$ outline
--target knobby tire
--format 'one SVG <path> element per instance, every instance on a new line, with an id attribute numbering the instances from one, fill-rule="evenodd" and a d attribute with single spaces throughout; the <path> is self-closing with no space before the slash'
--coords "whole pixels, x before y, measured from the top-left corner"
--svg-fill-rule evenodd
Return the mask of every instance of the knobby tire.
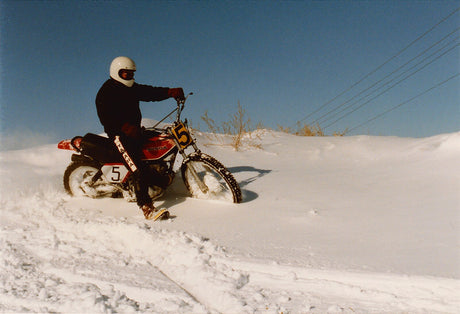
<path id="1" fill-rule="evenodd" d="M 189 162 L 200 162 L 206 165 L 212 169 L 224 180 L 232 194 L 234 203 L 242 203 L 242 195 L 241 190 L 237 182 L 234 177 L 231 173 L 223 164 L 213 157 L 202 153 L 196 153 L 188 156 L 183 162 L 181 168 L 181 172 L 184 183 L 189 191 L 193 195 L 193 190 L 190 185 L 187 179 L 186 173 Z"/>

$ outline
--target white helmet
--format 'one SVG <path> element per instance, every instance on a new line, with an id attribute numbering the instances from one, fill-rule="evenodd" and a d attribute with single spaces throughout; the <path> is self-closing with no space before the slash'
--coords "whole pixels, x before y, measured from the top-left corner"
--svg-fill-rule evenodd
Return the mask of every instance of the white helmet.
<path id="1" fill-rule="evenodd" d="M 136 71 L 136 66 L 133 60 L 127 57 L 121 56 L 116 58 L 112 61 L 112 62 L 110 66 L 110 77 L 120 82 L 128 87 L 132 87 L 134 83 L 134 78 L 127 80 L 123 79 L 120 75 L 120 70 L 127 70 Z"/>

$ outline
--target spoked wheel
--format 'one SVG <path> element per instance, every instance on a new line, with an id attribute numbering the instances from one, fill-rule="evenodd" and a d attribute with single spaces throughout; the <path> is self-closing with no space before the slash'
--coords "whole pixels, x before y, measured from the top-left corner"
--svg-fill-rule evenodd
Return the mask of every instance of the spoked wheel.
<path id="1" fill-rule="evenodd" d="M 74 196 L 88 196 L 93 198 L 104 195 L 113 192 L 113 187 L 106 184 L 100 178 L 92 187 L 90 184 L 94 176 L 98 173 L 98 168 L 94 165 L 89 164 L 91 163 L 79 162 L 72 162 L 67 168 L 64 174 L 64 187 L 68 193 Z"/>
<path id="2" fill-rule="evenodd" d="M 182 164 L 181 169 L 182 177 L 187 188 L 193 197 L 203 199 L 219 200 L 237 203 L 242 203 L 242 194 L 239 186 L 232 174 L 216 159 L 208 155 L 200 153 L 201 154 L 191 154 Z"/>

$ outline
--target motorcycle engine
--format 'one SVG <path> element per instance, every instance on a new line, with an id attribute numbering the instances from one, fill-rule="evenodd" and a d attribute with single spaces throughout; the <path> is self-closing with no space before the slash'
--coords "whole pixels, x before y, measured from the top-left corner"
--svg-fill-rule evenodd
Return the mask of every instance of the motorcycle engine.
<path id="1" fill-rule="evenodd" d="M 164 189 L 165 188 L 171 184 L 173 179 L 175 175 L 166 162 L 161 162 L 157 163 L 152 163 L 148 165 L 148 168 L 150 172 L 151 184 L 154 185 L 158 186 Z"/>

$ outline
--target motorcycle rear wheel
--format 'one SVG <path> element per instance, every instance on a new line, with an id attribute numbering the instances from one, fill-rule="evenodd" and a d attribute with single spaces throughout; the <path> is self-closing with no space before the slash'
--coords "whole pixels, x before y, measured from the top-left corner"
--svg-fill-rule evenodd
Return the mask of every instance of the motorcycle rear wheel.
<path id="1" fill-rule="evenodd" d="M 65 172 L 63 180 L 65 190 L 71 195 L 76 196 L 86 196 L 95 198 L 112 191 L 107 191 L 107 187 L 108 188 L 113 191 L 113 188 L 103 183 L 100 178 L 95 184 L 91 186 L 89 185 L 93 178 L 99 170 L 97 166 L 92 164 L 88 162 L 80 161 L 70 163 Z"/>
<path id="2" fill-rule="evenodd" d="M 242 203 L 242 195 L 241 190 L 237 182 L 231 173 L 219 161 L 212 157 L 202 153 L 189 155 L 182 164 L 181 169 L 182 178 L 186 186 L 192 197 L 201 199 L 218 200 L 238 203 Z"/>

